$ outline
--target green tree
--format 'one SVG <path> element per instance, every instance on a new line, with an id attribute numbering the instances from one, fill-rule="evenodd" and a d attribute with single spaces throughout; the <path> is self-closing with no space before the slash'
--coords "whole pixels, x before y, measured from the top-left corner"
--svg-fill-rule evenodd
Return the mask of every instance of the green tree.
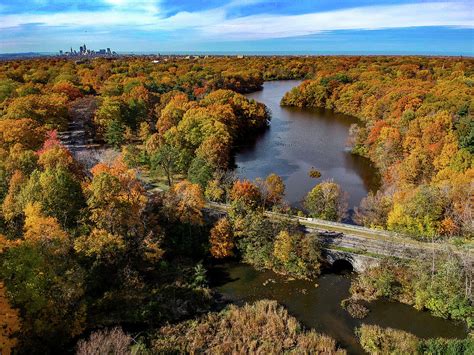
<path id="1" fill-rule="evenodd" d="M 111 145 L 117 148 L 121 146 L 121 145 L 124 141 L 124 135 L 126 127 L 122 121 L 114 119 L 114 120 L 108 122 L 106 127 L 105 136 L 106 142 Z"/>
<path id="2" fill-rule="evenodd" d="M 388 229 L 420 237 L 436 237 L 439 233 L 440 223 L 442 219 L 444 209 L 446 205 L 446 198 L 440 188 L 426 185 L 423 185 L 401 198 L 396 198 L 393 207 L 388 216 L 387 223 Z"/>
<path id="3" fill-rule="evenodd" d="M 25 353 L 46 353 L 58 351 L 68 342 L 83 331 L 86 317 L 86 309 L 83 297 L 84 293 L 84 271 L 68 256 L 42 253 L 38 248 L 33 245 L 24 243 L 18 246 L 8 249 L 1 259 L 0 276 L 6 284 L 10 298 L 15 306 L 21 309 L 23 319 L 21 333 L 21 351 Z"/>
<path id="4" fill-rule="evenodd" d="M 150 163 L 152 171 L 156 172 L 161 171 L 165 174 L 169 186 L 172 186 L 173 176 L 177 170 L 177 157 L 178 153 L 176 149 L 172 146 L 165 143 L 158 148 L 150 157 Z"/>
<path id="5" fill-rule="evenodd" d="M 30 177 L 26 185 L 20 193 L 22 206 L 26 206 L 27 202 L 39 202 L 47 215 L 57 218 L 63 227 L 71 227 L 75 225 L 83 207 L 85 207 L 85 201 L 80 182 L 77 178 L 65 169 L 61 167 L 54 169 L 47 169 L 44 171 L 35 171 Z"/>
<path id="6" fill-rule="evenodd" d="M 307 195 L 304 201 L 304 205 L 312 217 L 335 221 L 340 221 L 343 217 L 347 208 L 347 198 L 338 184 L 331 180 L 328 180 L 316 185 Z"/>
<path id="7" fill-rule="evenodd" d="M 206 161 L 198 157 L 193 159 L 188 170 L 188 180 L 194 183 L 198 183 L 204 190 L 208 183 L 212 178 L 213 172 L 212 168 L 208 165 Z"/>

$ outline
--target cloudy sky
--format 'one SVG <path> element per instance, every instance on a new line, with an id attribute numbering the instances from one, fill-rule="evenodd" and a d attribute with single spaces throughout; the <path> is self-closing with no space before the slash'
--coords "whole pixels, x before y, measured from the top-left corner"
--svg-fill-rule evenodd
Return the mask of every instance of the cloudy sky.
<path id="1" fill-rule="evenodd" d="M 114 50 L 125 52 L 185 52 L 200 51 L 231 52 L 360 53 L 405 53 L 474 55 L 474 0 L 441 1 L 399 0 L 276 0 L 272 1 L 256 0 L 0 0 L 0 52 L 53 52 L 71 47 L 77 48 L 84 43 L 95 49 L 110 47 Z"/>

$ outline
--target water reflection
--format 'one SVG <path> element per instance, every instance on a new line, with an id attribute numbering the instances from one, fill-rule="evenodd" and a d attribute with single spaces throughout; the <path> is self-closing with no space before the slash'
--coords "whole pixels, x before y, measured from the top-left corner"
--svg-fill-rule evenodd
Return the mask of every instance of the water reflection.
<path id="1" fill-rule="evenodd" d="M 349 296 L 349 289 L 352 275 L 345 273 L 326 273 L 317 280 L 317 288 L 314 282 L 299 280 L 288 280 L 270 271 L 260 272 L 245 264 L 224 264 L 210 269 L 210 277 L 215 283 L 211 285 L 227 300 L 240 304 L 246 302 L 251 302 L 261 299 L 270 299 L 275 300 L 286 307 L 288 311 L 306 326 L 313 328 L 334 338 L 351 353 L 363 353 L 353 330 L 363 323 L 372 324 L 404 330 L 423 338 L 439 337 L 454 338 L 464 338 L 466 334 L 466 329 L 464 325 L 431 316 L 428 312 L 420 312 L 407 305 L 381 300 L 372 303 L 368 306 L 370 310 L 368 317 L 362 320 L 353 319 L 340 305 L 341 301 Z"/>
<path id="2" fill-rule="evenodd" d="M 278 81 L 274 82 L 266 82 L 262 91 L 246 95 L 249 97 L 266 104 L 272 112 L 272 118 L 271 127 L 263 134 L 258 137 L 246 147 L 240 147 L 235 159 L 239 176 L 254 179 L 258 177 L 264 177 L 273 172 L 281 176 L 284 180 L 287 187 L 286 198 L 289 203 L 294 205 L 299 203 L 315 184 L 323 179 L 333 178 L 349 195 L 349 208 L 356 207 L 369 190 L 376 190 L 378 186 L 378 179 L 376 171 L 367 159 L 352 155 L 347 149 L 346 145 L 350 124 L 357 122 L 355 118 L 320 109 L 314 110 L 280 107 L 280 101 L 283 95 L 293 87 L 299 84 L 299 81 Z M 322 179 L 313 180 L 307 175 L 312 166 L 322 173 Z"/>

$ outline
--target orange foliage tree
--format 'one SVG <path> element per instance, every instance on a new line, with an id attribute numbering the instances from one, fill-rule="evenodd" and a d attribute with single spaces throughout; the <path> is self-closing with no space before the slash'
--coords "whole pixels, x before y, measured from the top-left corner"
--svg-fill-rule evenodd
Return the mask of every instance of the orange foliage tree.
<path id="1" fill-rule="evenodd" d="M 261 200 L 261 194 L 257 186 L 253 183 L 248 180 L 241 180 L 243 181 L 237 180 L 234 184 L 230 193 L 230 197 L 232 201 L 240 200 L 247 204 L 254 205 L 258 204 Z"/>
<path id="2" fill-rule="evenodd" d="M 186 180 L 184 180 L 172 186 L 171 190 L 169 191 L 165 200 L 165 206 L 167 213 L 171 220 L 176 219 L 183 223 L 199 225 L 203 224 L 203 220 L 202 209 L 204 208 L 205 202 L 204 196 L 201 188 L 198 184 L 194 184 Z"/>
<path id="3" fill-rule="evenodd" d="M 230 223 L 227 218 L 221 218 L 213 227 L 210 232 L 210 236 L 209 240 L 211 245 L 210 251 L 213 257 L 218 258 L 224 258 L 233 255 L 233 251 L 234 245 L 232 228 Z"/>
<path id="4" fill-rule="evenodd" d="M 17 344 L 17 340 L 14 335 L 20 330 L 21 326 L 21 321 L 19 311 L 11 306 L 6 294 L 6 289 L 4 283 L 0 281 L 0 349 L 2 350 L 2 354 L 6 355 L 10 355 Z"/>

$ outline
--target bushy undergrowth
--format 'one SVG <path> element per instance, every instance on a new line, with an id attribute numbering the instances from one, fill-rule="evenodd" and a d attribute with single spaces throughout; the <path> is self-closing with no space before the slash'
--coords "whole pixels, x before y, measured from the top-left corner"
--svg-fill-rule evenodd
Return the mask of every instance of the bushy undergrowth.
<path id="1" fill-rule="evenodd" d="M 353 282 L 350 289 L 353 299 L 370 301 L 383 297 L 408 304 L 420 310 L 427 310 L 436 316 L 445 318 L 465 321 L 471 329 L 474 325 L 474 308 L 470 289 L 466 287 L 472 278 L 472 270 L 467 263 L 467 267 L 458 260 L 452 258 L 448 260 L 442 259 L 436 261 L 434 265 L 428 260 L 405 263 L 388 260 L 383 261 L 378 267 L 371 268 L 360 274 Z"/>
<path id="2" fill-rule="evenodd" d="M 370 354 L 416 354 L 457 355 L 470 354 L 474 353 L 474 339 L 470 338 L 466 339 L 444 339 L 442 338 L 423 340 L 410 333 L 390 328 L 384 328 L 374 325 L 364 324 L 356 331 L 361 345 L 364 350 Z"/>
<path id="3" fill-rule="evenodd" d="M 242 307 L 231 305 L 219 313 L 210 313 L 200 319 L 167 326 L 160 329 L 153 342 L 152 353 L 198 353 L 221 354 L 240 353 L 269 354 L 292 353 L 346 354 L 344 350 L 338 349 L 335 340 L 325 335 L 319 334 L 312 330 L 308 331 L 304 330 L 297 320 L 289 315 L 287 311 L 274 301 L 263 300 L 252 304 L 247 304 Z"/>

